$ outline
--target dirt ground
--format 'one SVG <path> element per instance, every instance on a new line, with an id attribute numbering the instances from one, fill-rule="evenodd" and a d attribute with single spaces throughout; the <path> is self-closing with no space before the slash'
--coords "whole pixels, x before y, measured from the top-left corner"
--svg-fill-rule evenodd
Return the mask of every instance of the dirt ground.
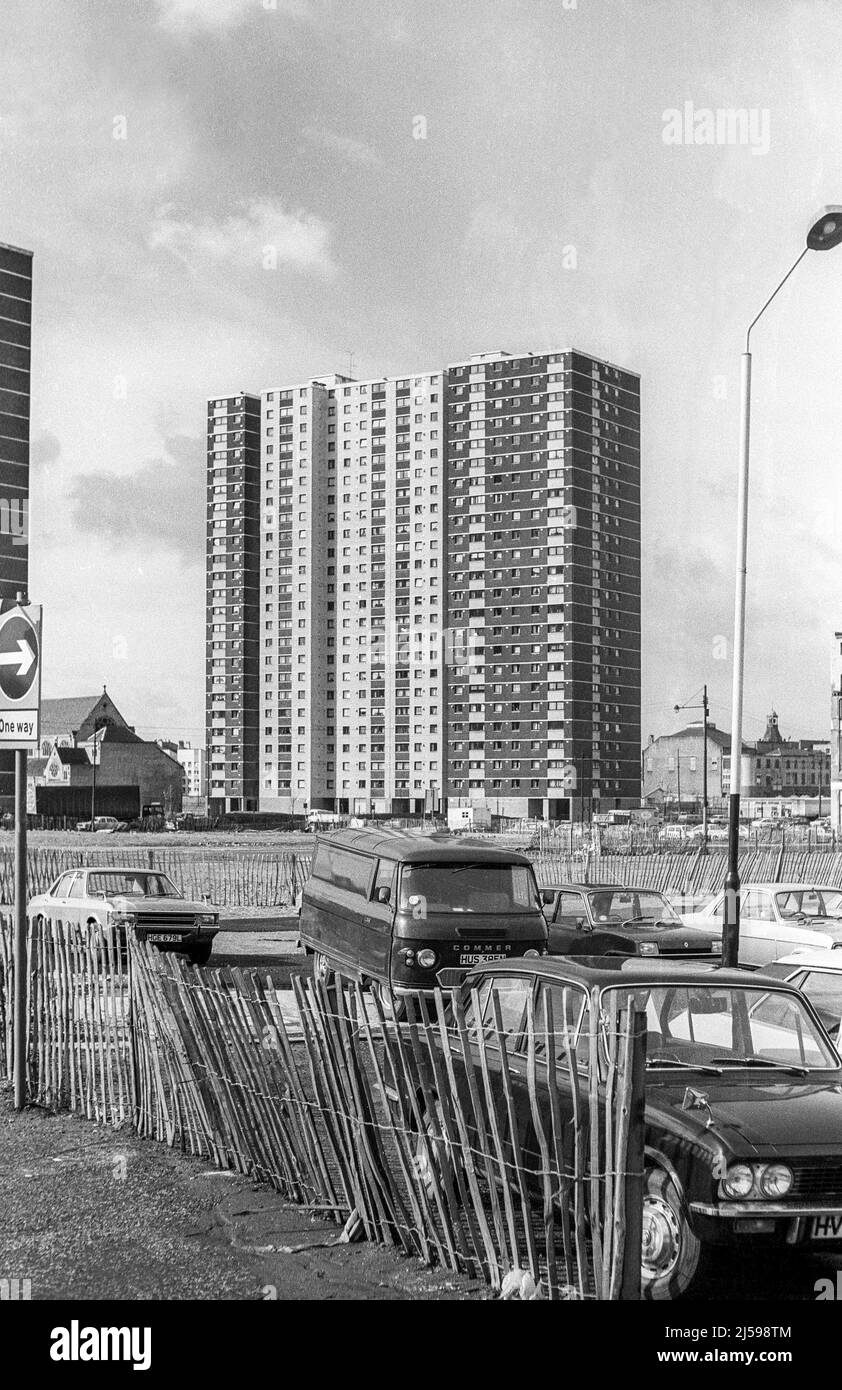
<path id="1" fill-rule="evenodd" d="M 205 1300 L 475 1300 L 489 1297 L 486 1287 L 442 1270 L 429 1270 L 417 1260 L 365 1242 L 336 1244 L 342 1229 L 284 1201 L 270 1189 L 174 1152 L 153 1140 L 139 1140 L 130 1130 L 111 1130 L 71 1115 L 56 1116 L 34 1107 L 16 1114 L 8 1087 L 0 1085 L 0 1279 L 29 1279 L 32 1299 Z"/>

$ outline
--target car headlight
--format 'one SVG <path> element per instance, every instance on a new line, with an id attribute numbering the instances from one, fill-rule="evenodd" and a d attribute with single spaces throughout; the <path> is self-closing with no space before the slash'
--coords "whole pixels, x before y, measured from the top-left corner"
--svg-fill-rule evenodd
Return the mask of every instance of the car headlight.
<path id="1" fill-rule="evenodd" d="M 116 912 L 113 912 L 108 914 L 107 925 L 112 926 L 123 926 L 134 925 L 135 919 L 132 914 Z"/>
<path id="2" fill-rule="evenodd" d="M 417 964 L 423 968 L 430 969 L 436 965 L 438 958 L 437 954 L 434 950 L 427 948 L 423 948 L 417 952 L 416 958 Z"/>
<path id="3" fill-rule="evenodd" d="M 722 954 L 722 943 L 721 939 L 716 939 L 711 944 L 711 952 L 714 954 Z"/>
<path id="4" fill-rule="evenodd" d="M 524 958 L 531 958 L 540 957 L 541 952 L 534 948 L 529 948 L 524 953 Z"/>
<path id="5" fill-rule="evenodd" d="M 659 954 L 659 948 L 657 942 L 641 942 L 639 945 L 639 954 L 642 956 L 654 956 Z"/>
<path id="6" fill-rule="evenodd" d="M 774 1163 L 757 1169 L 757 1181 L 759 1189 L 764 1197 L 773 1198 L 780 1198 L 786 1196 L 793 1184 L 793 1174 L 790 1168 L 783 1164 Z"/>
<path id="7" fill-rule="evenodd" d="M 754 1188 L 755 1177 L 753 1169 L 747 1164 L 740 1163 L 729 1167 L 720 1184 L 722 1193 L 730 1198 L 747 1198 Z"/>
<path id="8" fill-rule="evenodd" d="M 199 926 L 216 926 L 217 918 L 215 914 L 199 914 L 196 919 L 196 924 Z"/>

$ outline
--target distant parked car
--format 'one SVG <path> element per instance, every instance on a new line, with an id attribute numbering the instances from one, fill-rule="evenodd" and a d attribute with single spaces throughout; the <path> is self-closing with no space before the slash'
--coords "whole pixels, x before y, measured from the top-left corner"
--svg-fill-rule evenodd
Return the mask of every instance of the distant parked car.
<path id="1" fill-rule="evenodd" d="M 765 966 L 794 950 L 812 947 L 819 949 L 842 947 L 842 889 L 799 883 L 758 883 L 741 887 L 739 964 Z M 715 926 L 721 931 L 723 926 L 725 894 L 722 890 L 697 912 L 686 914 L 687 922 L 697 926 Z"/>
<path id="2" fill-rule="evenodd" d="M 833 1041 L 839 1046 L 842 1021 L 842 951 L 839 956 L 826 950 L 806 949 L 793 952 L 763 968 L 759 974 L 788 982 L 803 991 L 812 1005 Z"/>
<path id="3" fill-rule="evenodd" d="M 96 816 L 92 825 L 90 820 L 77 823 L 76 830 L 82 832 L 89 832 L 93 829 L 97 833 L 112 833 L 125 829 L 127 823 L 112 816 Z"/>
<path id="4" fill-rule="evenodd" d="M 718 958 L 722 951 L 721 930 L 687 925 L 660 891 L 644 888 L 632 888 L 614 884 L 567 884 L 540 890 L 548 927 L 548 950 L 551 955 L 618 955 Z"/>
<path id="5" fill-rule="evenodd" d="M 218 910 L 205 903 L 186 900 L 168 876 L 158 871 L 121 867 L 101 867 L 67 871 L 54 882 L 46 893 L 32 898 L 27 912 L 35 924 L 41 921 L 71 923 L 84 927 L 98 926 L 114 932 L 119 946 L 125 946 L 126 927 L 132 926 L 138 935 L 157 947 L 184 952 L 194 964 L 206 964 L 211 954 L 213 940 L 218 931 Z"/>

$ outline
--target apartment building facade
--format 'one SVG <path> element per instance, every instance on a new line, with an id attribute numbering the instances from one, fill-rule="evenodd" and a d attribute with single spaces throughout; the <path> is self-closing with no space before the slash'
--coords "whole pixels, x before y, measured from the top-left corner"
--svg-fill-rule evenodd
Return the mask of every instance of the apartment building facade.
<path id="1" fill-rule="evenodd" d="M 218 578 L 209 589 L 209 702 L 210 782 L 228 809 L 246 809 L 254 795 L 232 781 L 229 697 L 234 694 L 235 624 L 259 633 L 258 688 L 239 686 L 241 727 L 259 712 L 258 791 L 260 809 L 293 812 L 324 806 L 356 814 L 416 814 L 450 802 L 487 802 L 493 811 L 564 818 L 639 799 L 640 614 L 639 381 L 633 374 L 573 352 L 513 357 L 500 351 L 422 375 L 363 381 L 335 375 L 265 390 L 260 399 L 259 601 L 234 617 L 222 591 L 232 546 L 245 565 L 253 525 L 235 530 L 239 497 L 218 471 L 240 467 L 254 479 L 254 454 L 237 458 L 247 396 L 213 399 L 209 406 L 209 540 Z"/>
<path id="2" fill-rule="evenodd" d="M 258 759 L 260 662 L 259 606 L 260 602 L 260 397 L 243 392 L 213 398 L 208 402 L 207 441 L 206 705 L 206 738 L 209 769 L 208 795 L 215 808 L 230 811 L 258 810 L 259 800 Z"/>

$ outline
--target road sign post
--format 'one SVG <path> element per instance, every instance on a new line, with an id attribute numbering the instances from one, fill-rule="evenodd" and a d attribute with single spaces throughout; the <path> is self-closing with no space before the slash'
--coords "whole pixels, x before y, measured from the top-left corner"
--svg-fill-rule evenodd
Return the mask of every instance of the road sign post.
<path id="1" fill-rule="evenodd" d="M 28 975 L 26 931 L 27 879 L 26 852 L 27 828 L 26 793 L 28 751 L 38 751 L 41 673 L 41 608 L 25 604 L 23 595 L 19 592 L 16 605 L 0 615 L 0 747 L 15 750 L 14 990 L 13 1007 L 14 1105 L 21 1110 L 26 1100 L 27 979 Z"/>

